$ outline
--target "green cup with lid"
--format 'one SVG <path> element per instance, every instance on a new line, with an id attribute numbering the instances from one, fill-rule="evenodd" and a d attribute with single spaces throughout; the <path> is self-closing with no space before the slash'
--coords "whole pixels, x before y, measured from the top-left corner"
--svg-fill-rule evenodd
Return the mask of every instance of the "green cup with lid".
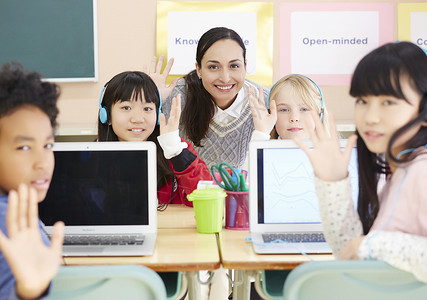
<path id="1" fill-rule="evenodd" d="M 221 232 L 222 228 L 223 219 L 224 203 L 225 197 L 228 195 L 222 189 L 218 188 L 212 188 L 207 186 L 203 189 L 198 189 L 194 190 L 191 194 L 187 195 L 187 199 L 193 202 L 193 207 L 194 207 L 197 231 L 200 233 L 214 233 Z"/>

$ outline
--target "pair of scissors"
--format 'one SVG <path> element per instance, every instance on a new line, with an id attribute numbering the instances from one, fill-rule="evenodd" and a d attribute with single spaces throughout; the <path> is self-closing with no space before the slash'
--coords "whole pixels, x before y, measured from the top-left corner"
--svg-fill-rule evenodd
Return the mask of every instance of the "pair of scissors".
<path id="1" fill-rule="evenodd" d="M 218 185 L 219 186 L 224 189 L 230 191 L 239 191 L 240 189 L 240 179 L 239 175 L 234 168 L 229 165 L 228 163 L 224 162 L 223 162 L 219 164 L 213 164 L 211 167 L 211 172 L 212 176 Z M 219 173 L 221 177 L 223 184 L 216 179 L 215 173 Z M 231 170 L 232 174 L 231 175 L 227 169 Z M 235 176 L 232 175 L 234 174 Z"/>

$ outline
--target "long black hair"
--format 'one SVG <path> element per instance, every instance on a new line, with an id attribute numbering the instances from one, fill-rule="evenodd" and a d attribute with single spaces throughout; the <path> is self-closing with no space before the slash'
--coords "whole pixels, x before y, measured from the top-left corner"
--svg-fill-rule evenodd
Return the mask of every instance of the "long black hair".
<path id="1" fill-rule="evenodd" d="M 196 70 L 193 70 L 185 76 L 186 88 L 187 93 L 186 98 L 186 103 L 182 113 L 181 119 L 184 133 L 196 146 L 202 146 L 200 142 L 206 135 L 208 131 L 210 123 L 215 113 L 216 106 L 211 96 L 204 87 L 201 80 L 198 76 Z M 242 49 L 243 57 L 246 61 L 246 49 L 242 39 L 234 30 L 223 27 L 217 27 L 209 30 L 203 34 L 199 41 L 197 46 L 196 59 L 198 66 L 201 66 L 203 57 L 208 49 L 217 41 L 228 39 L 235 41 Z"/>
<path id="2" fill-rule="evenodd" d="M 395 132 L 389 141 L 386 156 L 370 152 L 360 135 L 356 130 L 358 137 L 357 146 L 358 150 L 359 182 L 358 213 L 362 222 L 364 233 L 368 233 L 379 211 L 379 205 L 377 191 L 378 182 L 380 175 L 390 173 L 386 159 L 397 162 L 408 161 L 408 157 L 398 160 L 391 152 L 392 146 L 396 139 L 413 126 L 427 120 L 427 55 L 417 45 L 407 42 L 386 44 L 372 51 L 361 60 L 357 66 L 353 75 L 350 91 L 351 96 L 355 97 L 389 95 L 409 102 L 402 91 L 401 80 L 408 80 L 412 88 L 416 90 L 421 96 L 419 115 L 413 120 Z M 406 147 L 415 148 L 427 144 L 427 127 L 421 126 L 420 130 L 407 142 Z"/>
<path id="3" fill-rule="evenodd" d="M 155 103 L 157 115 L 157 120 L 160 103 L 160 96 L 157 87 L 151 78 L 145 73 L 137 71 L 128 71 L 117 74 L 109 81 L 106 86 L 105 92 L 102 99 L 101 104 L 107 111 L 107 122 L 102 123 L 98 117 L 98 141 L 117 141 L 119 140 L 117 136 L 110 125 L 111 115 L 111 109 L 113 105 L 118 102 L 129 101 L 140 101 L 144 98 L 147 103 Z M 155 143 L 157 148 L 157 184 L 158 188 L 164 185 L 173 175 L 169 162 L 165 157 L 162 149 L 157 140 L 157 137 L 160 133 L 159 125 L 155 125 L 154 132 L 146 139 Z"/>

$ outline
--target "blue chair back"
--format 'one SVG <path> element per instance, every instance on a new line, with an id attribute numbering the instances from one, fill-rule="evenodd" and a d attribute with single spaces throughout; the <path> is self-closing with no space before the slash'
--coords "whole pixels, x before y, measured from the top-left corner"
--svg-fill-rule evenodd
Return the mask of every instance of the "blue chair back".
<path id="1" fill-rule="evenodd" d="M 382 261 L 324 261 L 320 262 L 311 262 L 300 265 L 291 272 L 285 282 L 283 289 L 283 299 L 290 300 L 323 299 L 333 300 L 337 299 L 356 300 L 396 300 L 409 299 L 413 300 L 422 299 L 427 299 L 427 284 L 419 281 L 410 273 L 395 268 Z"/>
<path id="2" fill-rule="evenodd" d="M 283 297 L 283 289 L 284 283 L 287 277 L 292 270 L 261 270 L 255 281 L 255 286 L 256 290 L 261 297 L 262 298 L 268 300 L 281 300 Z"/>
<path id="3" fill-rule="evenodd" d="M 166 288 L 167 298 L 169 300 L 176 299 L 182 299 L 187 291 L 187 282 L 182 272 L 160 272 L 158 273 L 157 273 L 161 278 Z"/>
<path id="4" fill-rule="evenodd" d="M 72 266 L 60 267 L 57 276 L 53 279 L 49 299 L 76 299 L 80 300 L 93 299 L 148 299 L 162 300 L 166 299 L 166 289 L 162 280 L 158 274 L 147 267 L 134 265 L 109 265 L 107 266 Z"/>

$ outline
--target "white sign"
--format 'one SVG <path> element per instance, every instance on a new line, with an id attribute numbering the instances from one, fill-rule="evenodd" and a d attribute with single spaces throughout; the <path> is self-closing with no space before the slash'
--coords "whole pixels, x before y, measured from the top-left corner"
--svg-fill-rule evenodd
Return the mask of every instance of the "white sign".
<path id="1" fill-rule="evenodd" d="M 291 12 L 291 67 L 292 73 L 311 74 L 352 74 L 356 65 L 362 57 L 375 48 L 379 46 L 379 15 L 378 11 L 310 11 L 306 12 Z"/>
<path id="2" fill-rule="evenodd" d="M 172 75 L 183 75 L 195 69 L 197 44 L 200 38 L 205 32 L 214 27 L 226 27 L 232 29 L 238 33 L 242 39 L 246 47 L 247 70 L 247 74 L 255 74 L 256 62 L 256 50 L 257 16 L 256 12 L 229 12 L 207 11 L 200 12 L 190 11 L 184 11 L 180 12 L 168 12 L 168 59 L 174 57 L 174 64 L 170 73 Z"/>
<path id="3" fill-rule="evenodd" d="M 411 26 L 411 41 L 421 47 L 425 49 L 427 49 L 427 12 L 413 12 L 410 14 Z"/>

